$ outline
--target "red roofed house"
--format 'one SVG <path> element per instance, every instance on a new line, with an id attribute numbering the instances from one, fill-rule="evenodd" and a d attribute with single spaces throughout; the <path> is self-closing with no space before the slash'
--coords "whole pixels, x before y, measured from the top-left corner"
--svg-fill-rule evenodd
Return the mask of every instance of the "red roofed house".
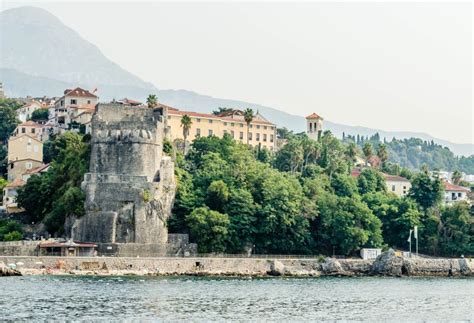
<path id="1" fill-rule="evenodd" d="M 443 181 L 445 192 L 445 202 L 446 204 L 450 204 L 461 201 L 468 201 L 468 194 L 470 191 L 468 188 L 452 184 L 446 181 Z"/>
<path id="2" fill-rule="evenodd" d="M 18 118 L 21 122 L 25 122 L 30 119 L 31 119 L 33 112 L 39 109 L 43 108 L 43 104 L 37 101 L 33 100 L 32 101 L 28 103 L 21 108 L 17 110 L 16 111 L 17 116 Z"/>
<path id="3" fill-rule="evenodd" d="M 183 140 L 183 129 L 181 125 L 181 120 L 182 116 L 187 115 L 191 118 L 192 123 L 187 140 L 192 141 L 196 138 L 202 136 L 213 136 L 222 137 L 227 133 L 236 140 L 247 144 L 247 125 L 244 119 L 244 111 L 235 109 L 222 113 L 218 115 L 185 111 L 180 110 L 159 104 L 159 106 L 166 107 L 168 118 L 168 125 L 167 134 L 172 141 L 179 140 Z M 272 151 L 276 150 L 276 125 L 264 118 L 261 114 L 257 112 L 249 126 L 249 135 L 248 141 L 251 146 L 258 146 L 265 147 Z"/>
<path id="4" fill-rule="evenodd" d="M 98 96 L 84 89 L 78 87 L 74 89 L 68 89 L 64 91 L 64 96 L 57 100 L 53 108 L 50 109 L 50 119 L 52 119 L 53 124 L 57 126 L 60 133 L 70 128 L 70 125 L 74 119 L 84 112 L 92 114 L 99 99 Z"/>
<path id="5" fill-rule="evenodd" d="M 310 139 L 317 140 L 321 137 L 323 122 L 323 118 L 315 113 L 312 113 L 312 114 L 306 117 L 307 123 L 307 134 Z"/>

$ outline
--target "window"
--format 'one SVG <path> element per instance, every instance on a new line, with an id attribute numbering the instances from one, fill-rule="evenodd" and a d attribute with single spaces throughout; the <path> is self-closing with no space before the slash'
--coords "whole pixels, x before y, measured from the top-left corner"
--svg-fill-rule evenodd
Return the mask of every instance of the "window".
<path id="1" fill-rule="evenodd" d="M 404 191 L 406 188 L 406 186 L 403 186 Z"/>
<path id="2" fill-rule="evenodd" d="M 30 162 L 26 162 L 25 165 L 26 170 L 27 169 L 31 169 L 32 167 L 32 163 Z"/>
<path id="3" fill-rule="evenodd" d="M 266 142 L 267 140 L 267 134 L 263 134 L 263 141 Z"/>
<path id="4" fill-rule="evenodd" d="M 224 130 L 224 134 L 227 134 L 229 132 L 226 130 Z"/>
<path id="5" fill-rule="evenodd" d="M 35 134 L 35 128 L 32 128 L 31 131 L 31 133 Z"/>
<path id="6" fill-rule="evenodd" d="M 202 119 L 198 118 L 196 119 L 199 124 L 201 121 L 201 120 Z"/>
<path id="7" fill-rule="evenodd" d="M 64 100 L 61 100 L 60 105 L 61 106 L 65 105 L 64 104 Z"/>
<path id="8" fill-rule="evenodd" d="M 224 126 L 227 126 L 227 122 L 224 122 Z"/>
<path id="9" fill-rule="evenodd" d="M 310 121 L 309 126 L 309 132 L 310 132 L 314 131 L 312 129 L 312 124 Z"/>
<path id="10" fill-rule="evenodd" d="M 233 123 L 231 123 L 231 126 L 234 127 L 236 125 Z"/>
<path id="11" fill-rule="evenodd" d="M 251 140 L 252 140 L 252 134 L 250 131 L 248 134 L 248 139 Z"/>
<path id="12" fill-rule="evenodd" d="M 87 100 L 87 104 L 91 104 L 91 100 Z"/>
<path id="13" fill-rule="evenodd" d="M 211 129 L 208 130 L 208 135 L 211 136 L 213 135 L 213 130 Z"/>
<path id="14" fill-rule="evenodd" d="M 234 137 L 234 132 L 235 131 L 231 130 L 231 135 L 233 139 Z"/>
<path id="15" fill-rule="evenodd" d="M 241 129 L 243 126 L 242 122 L 240 125 Z"/>
<path id="16" fill-rule="evenodd" d="M 211 119 L 209 119 L 209 123 L 213 123 L 213 120 Z"/>
<path id="17" fill-rule="evenodd" d="M 22 128 L 21 131 L 22 133 L 26 133 L 26 129 L 24 128 Z"/>
<path id="18" fill-rule="evenodd" d="M 260 133 L 256 133 L 256 141 L 260 141 Z"/>
<path id="19" fill-rule="evenodd" d="M 202 129 L 198 128 L 196 130 L 196 135 L 198 138 L 201 134 L 201 130 Z"/>
<path id="20" fill-rule="evenodd" d="M 253 125 L 251 124 L 250 123 L 249 128 L 253 128 Z"/>
<path id="21" fill-rule="evenodd" d="M 461 198 L 462 197 L 462 193 L 458 193 L 458 197 Z"/>
<path id="22" fill-rule="evenodd" d="M 260 129 L 260 125 L 255 126 L 258 128 L 256 129 Z"/>
<path id="23" fill-rule="evenodd" d="M 171 118 L 171 116 L 166 117 L 168 118 L 169 121 Z"/>
<path id="24" fill-rule="evenodd" d="M 39 152 L 39 148 L 38 145 L 34 145 L 34 152 L 37 153 Z"/>
<path id="25" fill-rule="evenodd" d="M 267 128 L 267 126 L 265 126 L 262 128 L 266 130 Z"/>
<path id="26" fill-rule="evenodd" d="M 77 104 L 77 100 L 75 99 L 71 99 L 70 102 L 70 104 L 74 104 L 73 105 Z"/>
<path id="27" fill-rule="evenodd" d="M 274 136 L 272 133 L 270 136 L 270 142 L 273 142 L 274 140 Z"/>
<path id="28" fill-rule="evenodd" d="M 395 185 L 392 185 L 392 190 L 394 193 L 395 189 Z"/>
<path id="29" fill-rule="evenodd" d="M 243 132 L 240 132 L 239 137 L 240 140 L 243 140 Z"/>

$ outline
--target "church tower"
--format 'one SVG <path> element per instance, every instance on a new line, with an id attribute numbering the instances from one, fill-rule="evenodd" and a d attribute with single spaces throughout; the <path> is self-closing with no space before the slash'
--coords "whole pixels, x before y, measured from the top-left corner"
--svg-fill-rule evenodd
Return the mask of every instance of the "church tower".
<path id="1" fill-rule="evenodd" d="M 320 139 L 322 131 L 323 120 L 324 119 L 315 113 L 312 113 L 312 114 L 306 117 L 307 123 L 307 130 L 306 132 L 309 138 L 317 141 L 318 140 Z"/>

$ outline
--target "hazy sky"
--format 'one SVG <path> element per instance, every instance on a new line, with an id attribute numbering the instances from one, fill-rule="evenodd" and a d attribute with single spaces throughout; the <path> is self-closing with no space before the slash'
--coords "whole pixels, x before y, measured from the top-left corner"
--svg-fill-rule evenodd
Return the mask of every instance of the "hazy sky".
<path id="1" fill-rule="evenodd" d="M 392 130 L 420 131 L 459 143 L 473 143 L 472 21 L 473 9 L 471 3 L 388 3 L 384 2 L 360 3 L 214 3 L 87 2 L 83 3 L 45 2 L 2 2 L 3 9 L 27 4 L 45 8 L 85 38 L 98 46 L 106 56 L 131 72 L 161 88 L 186 89 L 217 97 L 243 100 L 266 105 L 303 116 L 315 112 L 332 121 L 340 123 Z"/>

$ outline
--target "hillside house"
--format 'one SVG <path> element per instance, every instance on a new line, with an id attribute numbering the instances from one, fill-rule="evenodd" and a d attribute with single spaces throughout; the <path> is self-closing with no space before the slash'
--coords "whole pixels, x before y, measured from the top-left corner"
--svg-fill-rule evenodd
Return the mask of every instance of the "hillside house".
<path id="1" fill-rule="evenodd" d="M 69 129 L 72 121 L 84 112 L 93 110 L 97 104 L 99 99 L 98 96 L 90 92 L 79 87 L 72 89 L 66 89 L 64 92 L 64 96 L 58 99 L 55 103 L 54 107 L 50 108 L 50 119 L 54 125 L 58 128 L 57 132 L 61 133 Z"/>
<path id="2" fill-rule="evenodd" d="M 25 133 L 15 136 L 10 137 L 8 144 L 7 167 L 8 177 L 8 181 L 14 181 L 21 178 L 26 171 L 43 165 L 43 143 L 35 137 Z"/>
<path id="3" fill-rule="evenodd" d="M 25 185 L 25 181 L 21 180 L 23 179 L 18 178 L 11 182 L 12 183 L 7 184 L 3 190 L 3 206 L 5 209 L 7 213 L 17 213 L 23 211 L 22 209 L 18 207 L 16 199 L 18 192 L 17 190 L 24 185 Z"/>
<path id="4" fill-rule="evenodd" d="M 467 202 L 469 201 L 468 194 L 471 192 L 468 188 L 452 184 L 446 181 L 443 181 L 445 191 L 444 196 L 444 201 L 446 204 L 450 204 L 461 201 L 465 201 Z"/>

